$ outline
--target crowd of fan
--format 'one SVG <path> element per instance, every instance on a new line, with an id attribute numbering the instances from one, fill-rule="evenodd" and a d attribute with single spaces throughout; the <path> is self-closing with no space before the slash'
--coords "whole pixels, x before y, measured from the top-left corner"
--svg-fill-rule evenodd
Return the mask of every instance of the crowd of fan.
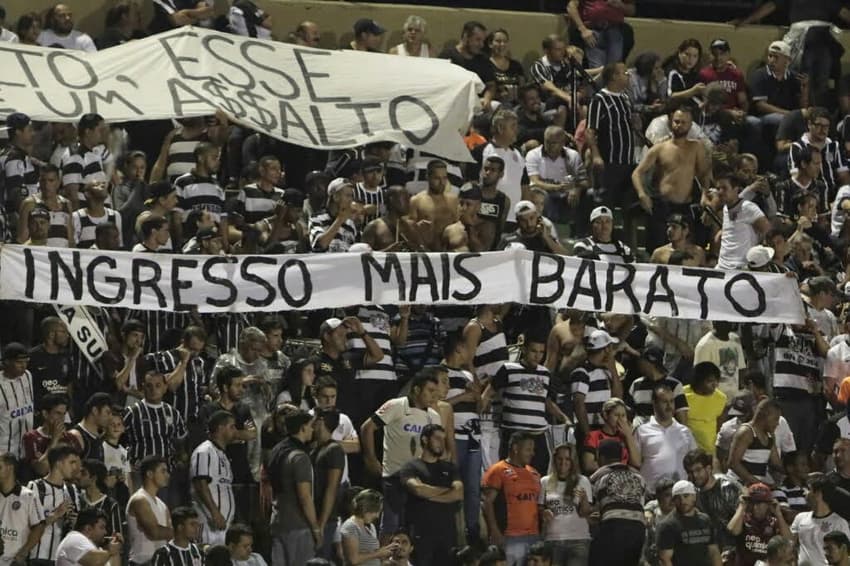
<path id="1" fill-rule="evenodd" d="M 511 57 L 509 32 L 467 21 L 457 44 L 439 51 L 427 42 L 425 20 L 410 16 L 391 55 L 445 58 L 479 75 L 486 87 L 465 140 L 477 163 L 457 164 L 385 141 L 338 153 L 303 149 L 229 123 L 225 114 L 195 119 L 108 124 L 97 114 L 84 114 L 77 123 L 36 123 L 20 111 L 8 115 L 6 148 L 0 158 L 2 232 L 7 243 L 172 254 L 271 254 L 394 251 L 489 251 L 513 247 L 620 263 L 633 261 L 787 274 L 800 282 L 800 296 L 769 298 L 805 304 L 806 324 L 730 323 L 516 305 L 353 305 L 347 309 L 262 314 L 134 311 L 105 307 L 85 309 L 106 338 L 110 350 L 95 362 L 81 350 L 51 305 L 2 303 L 0 398 L 0 564 L 23 565 L 368 565 L 742 565 L 850 565 L 850 318 L 842 310 L 847 300 L 850 174 L 843 116 L 850 111 L 850 82 L 833 75 L 841 48 L 829 35 L 829 23 L 850 16 L 831 2 L 791 2 L 791 32 L 765 47 L 765 62 L 745 78 L 726 39 L 683 41 L 669 58 L 641 52 L 626 66 L 633 35 L 624 19 L 636 10 L 631 0 L 569 0 L 573 43 L 555 35 L 541 39 L 544 56 L 527 69 Z M 236 0 L 224 18 L 216 18 L 212 1 L 154 0 L 155 18 L 145 31 L 135 3 L 120 0 L 109 9 L 101 38 L 76 30 L 70 6 L 58 4 L 45 14 L 21 14 L 12 33 L 0 8 L 0 40 L 55 48 L 100 50 L 188 23 L 273 40 L 271 18 L 250 1 Z M 379 51 L 386 31 L 377 21 L 360 19 L 348 50 Z M 288 40 L 311 47 L 321 44 L 320 23 L 301 22 Z M 765 6 L 744 23 L 766 16 Z"/>

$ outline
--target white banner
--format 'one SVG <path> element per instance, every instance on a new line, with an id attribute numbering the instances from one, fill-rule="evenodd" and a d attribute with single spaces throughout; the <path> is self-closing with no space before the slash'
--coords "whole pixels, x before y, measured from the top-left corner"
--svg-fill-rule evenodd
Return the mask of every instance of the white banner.
<path id="1" fill-rule="evenodd" d="M 72 121 L 89 112 L 99 113 L 108 121 L 129 121 L 211 115 L 219 108 L 239 124 L 297 145 L 326 149 L 340 149 L 377 141 L 393 141 L 457 161 L 472 161 L 462 138 L 478 100 L 476 92 L 484 87 L 476 75 L 444 60 L 415 58 L 350 51 L 330 51 L 238 36 L 199 28 L 181 28 L 93 53 L 0 42 L 0 119 L 15 111 L 25 112 L 35 120 Z"/>
<path id="2" fill-rule="evenodd" d="M 54 308 L 58 316 L 66 326 L 72 339 L 94 368 L 99 372 L 100 365 L 99 361 L 108 348 L 107 343 L 101 331 L 89 314 L 85 306 L 60 305 L 56 304 Z"/>
<path id="3" fill-rule="evenodd" d="M 306 310 L 368 304 L 492 304 L 509 302 L 631 314 L 636 313 L 691 319 L 802 323 L 805 316 L 796 280 L 782 275 L 646 264 L 624 265 L 518 250 L 483 253 L 403 253 L 216 256 L 150 254 L 5 245 L 0 253 L 0 299 L 33 302 L 175 311 L 197 307 L 199 312 Z"/>

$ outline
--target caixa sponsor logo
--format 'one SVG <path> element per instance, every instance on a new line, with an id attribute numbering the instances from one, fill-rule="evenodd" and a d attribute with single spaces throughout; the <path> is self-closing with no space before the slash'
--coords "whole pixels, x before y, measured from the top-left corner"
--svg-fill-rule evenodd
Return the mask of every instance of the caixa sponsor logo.
<path id="1" fill-rule="evenodd" d="M 26 406 L 17 408 L 11 411 L 11 418 L 17 418 L 25 416 L 33 412 L 33 408 L 31 404 Z"/>
<path id="2" fill-rule="evenodd" d="M 17 530 L 12 528 L 0 527 L 0 537 L 5 538 L 7 537 L 12 538 L 17 538 L 19 534 Z"/>
<path id="3" fill-rule="evenodd" d="M 412 424 L 405 424 L 402 429 L 406 432 L 421 433 L 423 428 L 423 426 L 422 425 Z"/>

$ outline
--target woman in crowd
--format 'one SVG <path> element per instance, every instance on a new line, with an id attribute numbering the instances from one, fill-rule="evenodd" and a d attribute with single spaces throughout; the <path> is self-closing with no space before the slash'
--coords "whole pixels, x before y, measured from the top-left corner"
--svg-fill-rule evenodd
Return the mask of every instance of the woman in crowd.
<path id="1" fill-rule="evenodd" d="M 415 15 L 411 15 L 406 20 L 402 29 L 403 37 L 403 42 L 390 48 L 388 53 L 402 56 L 431 58 L 430 43 L 424 39 L 426 28 L 426 21 L 422 18 Z"/>
<path id="2" fill-rule="evenodd" d="M 397 545 L 392 543 L 381 548 L 374 523 L 380 516 L 382 510 L 383 496 L 378 492 L 372 489 L 363 491 L 354 498 L 353 505 L 353 514 L 340 526 L 344 564 L 348 566 L 381 566 L 383 560 L 389 558 L 393 553 Z"/>
<path id="3" fill-rule="evenodd" d="M 520 62 L 510 57 L 510 38 L 507 31 L 501 28 L 494 31 L 488 36 L 486 44 L 490 54 L 489 60 L 496 80 L 496 93 L 493 99 L 509 108 L 517 105 L 518 89 L 526 82 L 524 70 Z"/>
<path id="4" fill-rule="evenodd" d="M 600 443 L 607 439 L 616 439 L 622 444 L 622 452 L 621 463 L 630 465 L 639 470 L 641 463 L 640 454 L 634 439 L 632 427 L 628 419 L 626 405 L 620 398 L 612 397 L 602 406 L 603 425 L 600 429 L 592 430 L 584 440 L 584 448 L 581 459 L 582 469 L 589 476 L 598 469 L 596 453 Z"/>
<path id="5" fill-rule="evenodd" d="M 313 386 L 315 379 L 315 367 L 316 363 L 313 358 L 303 358 L 295 361 L 290 367 L 286 375 L 286 379 L 281 382 L 282 389 L 277 396 L 276 403 L 278 405 L 287 403 L 305 410 L 312 410 L 315 406 L 315 401 L 313 395 Z"/>
<path id="6" fill-rule="evenodd" d="M 705 90 L 706 85 L 699 81 L 698 75 L 702 58 L 702 46 L 698 40 L 691 38 L 683 41 L 679 46 L 677 52 L 665 61 L 665 67 L 667 71 L 667 93 L 669 97 L 687 99 L 701 96 Z"/>
<path id="7" fill-rule="evenodd" d="M 20 16 L 17 23 L 16 30 L 19 40 L 21 44 L 37 46 L 38 44 L 37 39 L 42 30 L 41 19 L 40 15 L 34 12 Z"/>
<path id="8" fill-rule="evenodd" d="M 633 67 L 629 72 L 629 86 L 627 91 L 632 102 L 634 111 L 640 115 L 643 124 L 648 124 L 656 116 L 662 112 L 663 102 L 667 95 L 667 81 L 661 63 L 660 56 L 654 52 L 645 52 L 640 54 L 635 58 Z"/>
<path id="9" fill-rule="evenodd" d="M 549 466 L 549 474 L 542 478 L 539 500 L 545 531 L 545 541 L 554 549 L 554 564 L 568 566 L 586 566 L 588 562 L 590 543 L 590 532 L 587 518 L 592 510 L 592 488 L 588 479 L 579 473 L 576 450 L 572 445 L 563 444 L 555 448 Z"/>

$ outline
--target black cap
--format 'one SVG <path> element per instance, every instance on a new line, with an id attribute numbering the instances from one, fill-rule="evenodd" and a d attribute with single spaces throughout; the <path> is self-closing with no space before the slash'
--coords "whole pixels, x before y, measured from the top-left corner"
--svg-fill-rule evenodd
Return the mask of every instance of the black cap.
<path id="1" fill-rule="evenodd" d="M 657 367 L 663 367 L 664 355 L 664 350 L 656 345 L 650 345 L 645 347 L 641 355 L 642 359 L 643 359 Z"/>
<path id="2" fill-rule="evenodd" d="M 4 361 L 9 361 L 19 359 L 29 358 L 29 351 L 23 344 L 16 342 L 10 342 L 3 350 L 3 357 Z"/>
<path id="3" fill-rule="evenodd" d="M 380 35 L 384 34 L 386 30 L 379 24 L 374 19 L 363 18 L 356 21 L 353 27 L 354 32 L 356 36 L 366 33 L 376 35 Z"/>
<path id="4" fill-rule="evenodd" d="M 198 232 L 196 235 L 196 239 L 199 241 L 209 240 L 220 236 L 219 231 L 217 227 L 213 226 L 211 227 L 207 227 L 200 230 Z"/>
<path id="5" fill-rule="evenodd" d="M 710 50 L 715 50 L 730 51 L 731 49 L 729 42 L 726 40 L 721 38 L 717 38 L 712 41 L 710 45 Z"/>
<path id="6" fill-rule="evenodd" d="M 482 193 L 480 187 L 477 183 L 466 183 L 460 188 L 458 196 L 460 199 L 473 200 L 482 200 Z"/>
<path id="7" fill-rule="evenodd" d="M 149 198 L 144 202 L 147 204 L 151 204 L 158 198 L 164 197 L 175 191 L 173 185 L 166 181 L 162 181 L 155 183 L 149 187 Z"/>
<path id="8" fill-rule="evenodd" d="M 6 125 L 9 131 L 15 131 L 20 130 L 24 128 L 32 122 L 29 116 L 23 113 L 19 112 L 15 112 L 6 117 Z"/>
<path id="9" fill-rule="evenodd" d="M 360 170 L 365 173 L 366 172 L 383 170 L 383 162 L 379 159 L 375 157 L 371 156 L 366 156 L 360 163 Z"/>
<path id="10" fill-rule="evenodd" d="M 305 199 L 305 195 L 299 190 L 294 188 L 289 188 L 284 191 L 281 201 L 285 204 L 290 207 L 297 208 L 303 207 L 303 203 Z"/>

